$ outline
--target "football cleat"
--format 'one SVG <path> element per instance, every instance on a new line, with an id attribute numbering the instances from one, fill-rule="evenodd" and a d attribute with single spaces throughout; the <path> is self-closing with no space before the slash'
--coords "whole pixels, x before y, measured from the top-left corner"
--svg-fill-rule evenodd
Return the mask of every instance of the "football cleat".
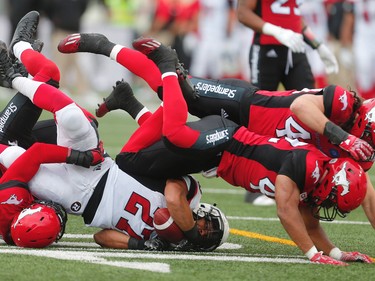
<path id="1" fill-rule="evenodd" d="M 115 44 L 109 41 L 106 36 L 96 33 L 75 33 L 69 35 L 60 41 L 57 48 L 58 48 L 59 52 L 64 53 L 69 53 L 86 52 L 105 55 L 109 56 L 111 51 Z"/>
<path id="2" fill-rule="evenodd" d="M 8 88 L 12 88 L 12 80 L 16 77 L 21 76 L 20 74 L 16 72 L 12 64 L 12 62 L 8 54 L 8 50 L 6 45 L 4 42 L 0 41 L 0 86 Z"/>
<path id="3" fill-rule="evenodd" d="M 9 55 L 12 59 L 16 59 L 15 58 L 13 50 L 14 45 L 19 42 L 22 41 L 28 42 L 32 44 L 34 43 L 34 39 L 33 39 L 36 33 L 39 21 L 39 13 L 36 11 L 32 11 L 28 13 L 27 13 L 18 23 L 12 39 L 10 44 L 9 45 Z"/>
<path id="4" fill-rule="evenodd" d="M 156 64 L 162 73 L 171 72 L 175 72 L 178 64 L 178 59 L 176 51 L 170 48 L 165 46 L 159 42 L 152 38 L 144 38 L 142 37 L 135 40 L 132 44 L 134 49 L 139 51 L 144 54 Z"/>
<path id="5" fill-rule="evenodd" d="M 113 90 L 108 97 L 103 99 L 103 103 L 99 104 L 96 110 L 96 116 L 100 118 L 109 112 L 113 110 L 120 109 L 124 110 L 131 114 L 131 112 L 135 111 L 138 113 L 144 106 L 138 102 L 135 97 L 132 89 L 128 83 L 122 80 L 116 82 L 116 86 L 113 87 Z"/>
<path id="6" fill-rule="evenodd" d="M 198 92 L 197 90 L 191 81 L 188 75 L 188 71 L 184 68 L 183 64 L 179 63 L 178 63 L 176 67 L 176 71 L 178 75 L 178 78 L 181 90 L 186 101 L 193 101 L 199 98 Z"/>

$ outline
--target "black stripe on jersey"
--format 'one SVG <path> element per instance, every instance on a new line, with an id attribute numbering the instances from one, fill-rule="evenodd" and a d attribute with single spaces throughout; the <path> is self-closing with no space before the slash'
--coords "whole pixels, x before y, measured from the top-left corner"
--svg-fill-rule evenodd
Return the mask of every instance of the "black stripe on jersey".
<path id="1" fill-rule="evenodd" d="M 270 144 L 247 145 L 235 139 L 234 138 L 230 145 L 226 150 L 228 152 L 239 157 L 243 157 L 257 162 L 263 166 L 267 169 L 278 173 L 284 160 L 291 152 L 290 150 L 283 150 L 275 148 L 274 145 Z"/>
<path id="2" fill-rule="evenodd" d="M 292 102 L 298 97 L 308 93 L 302 92 L 285 96 L 281 96 L 273 95 L 272 96 L 268 95 L 262 95 L 261 92 L 258 92 L 252 96 L 252 100 L 251 105 L 255 105 L 264 107 L 269 108 L 289 108 Z"/>
<path id="3" fill-rule="evenodd" d="M 29 188 L 27 184 L 16 180 L 10 180 L 10 181 L 0 184 L 0 190 L 3 190 L 9 188 L 18 187 L 23 188 L 29 190 Z"/>
<path id="4" fill-rule="evenodd" d="M 305 188 L 306 165 L 307 159 L 307 155 L 309 152 L 309 150 L 297 149 L 299 150 L 293 150 L 291 154 L 287 157 L 289 158 L 288 162 L 292 164 L 282 166 L 279 172 L 280 175 L 284 175 L 288 177 L 294 181 L 299 189 L 301 193 L 302 193 Z"/>
<path id="5" fill-rule="evenodd" d="M 329 118 L 331 117 L 332 109 L 333 105 L 334 93 L 336 86 L 330 85 L 323 89 L 323 99 L 324 109 L 324 113 L 327 118 Z"/>

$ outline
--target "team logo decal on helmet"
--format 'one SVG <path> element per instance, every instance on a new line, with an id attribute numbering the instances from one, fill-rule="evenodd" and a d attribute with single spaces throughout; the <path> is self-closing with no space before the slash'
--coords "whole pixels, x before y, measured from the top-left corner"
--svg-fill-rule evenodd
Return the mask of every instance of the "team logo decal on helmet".
<path id="1" fill-rule="evenodd" d="M 316 166 L 313 172 L 312 171 L 312 175 L 311 175 L 314 180 L 314 184 L 316 184 L 318 181 L 320 177 L 320 173 L 319 168 L 317 160 L 315 164 Z"/>
<path id="2" fill-rule="evenodd" d="M 11 225 L 11 236 L 15 244 L 20 247 L 35 248 L 44 248 L 59 240 L 64 234 L 67 217 L 65 210 L 61 205 L 50 201 L 37 201 L 29 207 L 21 211 L 18 216 L 15 216 Z"/>
<path id="3" fill-rule="evenodd" d="M 344 105 L 343 106 L 341 110 L 343 111 L 346 110 L 346 109 L 348 105 L 348 101 L 347 92 L 344 90 L 343 94 L 339 97 L 340 102 Z"/>
<path id="4" fill-rule="evenodd" d="M 342 185 L 343 189 L 340 195 L 343 196 L 348 193 L 349 193 L 349 186 L 350 184 L 347 178 L 346 170 L 347 162 L 344 162 L 343 166 L 333 177 L 332 183 L 334 183 L 334 186 Z"/>
<path id="5" fill-rule="evenodd" d="M 357 208 L 362 202 L 366 194 L 367 186 L 367 182 L 365 174 L 361 166 L 357 162 L 350 158 L 342 158 L 338 159 L 333 159 L 326 164 L 323 176 L 319 184 L 312 192 L 309 197 L 311 199 L 313 215 L 320 220 L 330 221 L 334 220 L 337 215 L 344 217 L 351 211 Z M 320 214 L 321 211 L 324 214 Z"/>

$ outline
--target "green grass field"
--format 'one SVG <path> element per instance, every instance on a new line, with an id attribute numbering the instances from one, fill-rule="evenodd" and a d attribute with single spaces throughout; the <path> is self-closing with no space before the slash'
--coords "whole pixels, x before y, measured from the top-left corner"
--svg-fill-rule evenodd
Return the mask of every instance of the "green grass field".
<path id="1" fill-rule="evenodd" d="M 275 207 L 257 207 L 244 203 L 244 191 L 240 188 L 232 187 L 218 179 L 206 179 L 197 175 L 203 187 L 203 202 L 216 203 L 227 215 L 231 228 L 231 234 L 226 244 L 212 253 L 177 253 L 109 250 L 100 248 L 93 243 L 92 234 L 98 230 L 85 227 L 80 217 L 69 216 L 66 233 L 60 242 L 42 250 L 16 248 L 0 243 L 0 262 L 1 266 L 0 281 L 45 280 L 125 280 L 129 281 L 140 280 L 262 280 L 374 280 L 375 265 L 363 264 L 352 264 L 347 267 L 339 267 L 310 264 L 297 247 L 291 245 L 289 238 L 277 218 Z M 335 244 L 343 250 L 360 251 L 375 257 L 375 239 L 374 232 L 361 209 L 351 213 L 347 219 L 341 219 L 334 223 L 324 223 L 324 227 L 328 235 Z M 114 156 L 137 125 L 124 113 L 113 113 L 100 119 L 100 132 L 108 152 Z"/>

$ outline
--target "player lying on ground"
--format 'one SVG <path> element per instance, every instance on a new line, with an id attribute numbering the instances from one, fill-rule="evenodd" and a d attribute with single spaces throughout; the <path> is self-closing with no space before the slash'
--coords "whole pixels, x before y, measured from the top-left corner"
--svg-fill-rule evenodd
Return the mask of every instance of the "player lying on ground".
<path id="1" fill-rule="evenodd" d="M 182 250 L 190 249 L 208 251 L 213 250 L 226 240 L 228 233 L 228 225 L 224 215 L 220 211 L 220 216 L 206 212 L 203 217 L 195 216 L 197 223 L 194 219 L 193 212 L 202 212 L 199 203 L 201 194 L 199 184 L 190 176 L 182 177 L 166 181 L 144 177 L 133 177 L 120 170 L 110 157 L 106 157 L 101 163 L 90 169 L 66 164 L 58 164 L 40 165 L 46 162 L 51 162 L 51 158 L 60 147 L 38 143 L 25 152 L 15 163 L 20 162 L 24 165 L 22 176 L 12 165 L 6 173 L 17 176 L 23 182 L 28 182 L 32 194 L 39 198 L 47 198 L 60 203 L 69 213 L 83 216 L 86 225 L 99 227 L 105 229 L 95 235 L 95 240 L 100 244 L 108 247 L 142 249 L 170 249 L 169 245 L 161 245 L 160 241 L 144 241 L 152 237 L 153 229 L 153 216 L 156 209 L 169 206 L 171 215 L 174 211 L 179 213 L 174 218 L 189 241 Z M 29 98 L 35 105 L 53 113 L 57 124 L 57 144 L 72 148 L 83 147 L 97 147 L 99 142 L 96 127 L 91 121 L 91 116 L 56 88 L 41 82 L 33 81 L 15 72 L 3 43 L 0 49 L 0 81 L 3 86 L 11 86 Z M 13 50 L 16 58 L 25 65 L 27 71 L 34 77 L 38 77 L 38 70 L 45 73 L 58 71 L 56 65 L 31 48 L 31 37 L 20 30 Z M 2 163 L 7 167 L 20 153 L 20 147 L 7 147 L 2 154 L 8 160 Z M 37 15 L 28 13 L 20 23 L 29 22 L 23 27 L 27 29 L 31 21 L 37 25 Z M 221 223 L 207 224 L 206 220 L 215 220 Z M 72 157 L 68 157 L 68 163 L 78 162 Z M 48 154 L 44 153 L 43 146 L 48 146 Z M 76 158 L 81 159 L 84 154 L 77 154 Z M 38 62 L 39 68 L 32 68 Z M 54 158 L 52 162 L 61 162 Z M 114 206 L 110 211 L 107 206 Z M 34 159 L 28 166 L 30 158 Z M 119 233 L 114 232 L 107 229 L 115 230 Z M 137 211 L 141 205 L 141 210 Z"/>

